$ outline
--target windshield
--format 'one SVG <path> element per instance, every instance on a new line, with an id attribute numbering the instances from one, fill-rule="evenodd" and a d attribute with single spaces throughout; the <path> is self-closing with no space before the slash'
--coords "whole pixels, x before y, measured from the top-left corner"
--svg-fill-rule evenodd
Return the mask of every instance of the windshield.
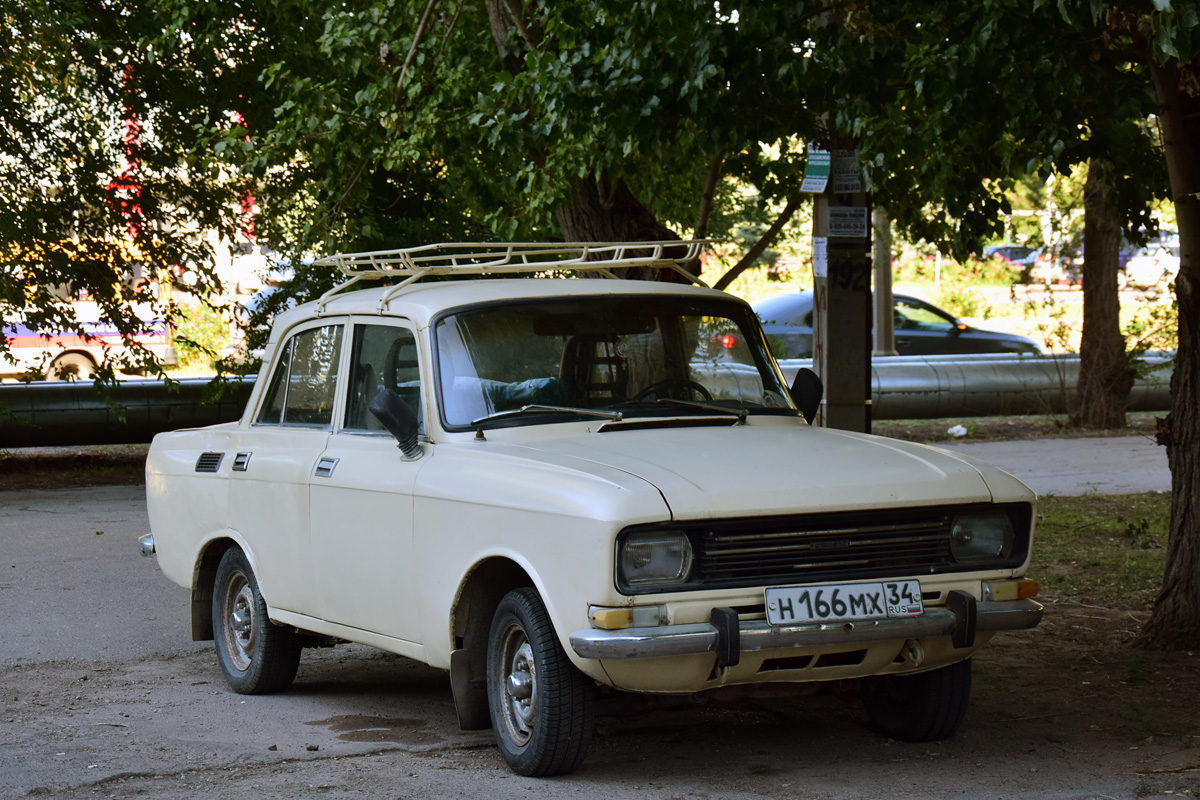
<path id="1" fill-rule="evenodd" d="M 445 316 L 435 323 L 440 409 L 447 429 L 532 424 L 596 417 L 584 411 L 617 410 L 622 416 L 711 415 L 724 409 L 751 414 L 796 414 L 795 408 L 773 361 L 766 353 L 764 340 L 751 310 L 735 302 L 684 297 L 594 296 L 478 307 Z M 510 413 L 529 405 L 528 413 Z"/>

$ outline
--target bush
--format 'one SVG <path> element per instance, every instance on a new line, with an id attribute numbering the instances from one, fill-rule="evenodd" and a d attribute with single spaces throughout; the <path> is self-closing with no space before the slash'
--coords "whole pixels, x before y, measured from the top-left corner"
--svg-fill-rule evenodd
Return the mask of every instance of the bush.
<path id="1" fill-rule="evenodd" d="M 1012 286 L 1020 281 L 1020 268 L 1000 258 L 977 259 L 971 258 L 962 263 L 943 257 L 939 271 L 936 256 L 925 255 L 899 260 L 894 271 L 895 282 L 926 283 L 938 279 L 941 284 L 953 286 Z"/>
<path id="2" fill-rule="evenodd" d="M 936 304 L 949 311 L 956 316 L 963 317 L 988 319 L 991 315 L 991 306 L 979 293 L 960 286 L 951 286 L 943 283 L 937 293 Z"/>

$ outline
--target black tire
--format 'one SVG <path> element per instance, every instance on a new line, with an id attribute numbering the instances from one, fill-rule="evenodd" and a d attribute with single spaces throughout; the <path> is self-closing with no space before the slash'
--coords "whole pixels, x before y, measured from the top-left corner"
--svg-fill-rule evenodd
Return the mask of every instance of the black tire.
<path id="1" fill-rule="evenodd" d="M 47 371 L 47 379 L 55 381 L 79 381 L 92 379 L 96 368 L 95 364 L 89 356 L 79 353 L 64 353 L 53 360 Z"/>
<path id="2" fill-rule="evenodd" d="M 863 695 L 864 705 L 872 721 L 881 733 L 894 739 L 911 742 L 926 742 L 944 739 L 953 734 L 965 716 L 971 692 L 971 661 L 968 659 L 945 667 L 913 675 L 883 676 L 867 679 Z"/>
<path id="3" fill-rule="evenodd" d="M 212 602 L 213 630 L 219 666 L 229 686 L 240 694 L 265 694 L 284 690 L 293 682 L 298 668 L 301 651 L 300 638 L 294 629 L 275 625 L 270 620 L 254 574 L 243 551 L 237 547 L 230 547 L 223 555 L 216 572 Z"/>
<path id="4" fill-rule="evenodd" d="M 511 591 L 503 597 L 495 613 L 490 633 L 487 660 L 487 692 L 492 725 L 501 755 L 517 775 L 533 777 L 565 774 L 576 770 L 584 759 L 594 729 L 595 685 L 570 662 L 559 642 L 540 598 L 531 587 Z"/>

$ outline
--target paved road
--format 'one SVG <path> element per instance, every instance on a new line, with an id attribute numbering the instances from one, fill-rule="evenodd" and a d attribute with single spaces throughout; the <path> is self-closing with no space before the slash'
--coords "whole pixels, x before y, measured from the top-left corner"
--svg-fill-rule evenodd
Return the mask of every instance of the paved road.
<path id="1" fill-rule="evenodd" d="M 1042 439 L 977 443 L 957 443 L 938 446 L 991 463 L 1015 475 L 1040 495 L 1122 494 L 1170 490 L 1171 480 L 1165 449 L 1144 435 L 1097 438 Z"/>

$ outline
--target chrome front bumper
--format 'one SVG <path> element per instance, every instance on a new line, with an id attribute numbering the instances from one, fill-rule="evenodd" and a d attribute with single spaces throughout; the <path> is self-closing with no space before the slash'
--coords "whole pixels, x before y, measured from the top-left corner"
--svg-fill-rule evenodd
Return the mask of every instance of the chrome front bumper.
<path id="1" fill-rule="evenodd" d="M 772 626 L 764 620 L 738 621 L 731 609 L 714 609 L 712 621 L 704 623 L 610 630 L 584 629 L 572 633 L 569 638 L 572 649 L 581 657 L 595 659 L 637 659 L 717 653 L 722 665 L 737 664 L 737 653 L 806 646 L 839 645 L 895 639 L 900 640 L 951 636 L 956 647 L 973 646 L 975 633 L 1035 628 L 1042 619 L 1043 607 L 1034 600 L 996 601 L 978 602 L 965 593 L 954 592 L 948 605 L 928 608 L 921 617 L 792 626 Z"/>

